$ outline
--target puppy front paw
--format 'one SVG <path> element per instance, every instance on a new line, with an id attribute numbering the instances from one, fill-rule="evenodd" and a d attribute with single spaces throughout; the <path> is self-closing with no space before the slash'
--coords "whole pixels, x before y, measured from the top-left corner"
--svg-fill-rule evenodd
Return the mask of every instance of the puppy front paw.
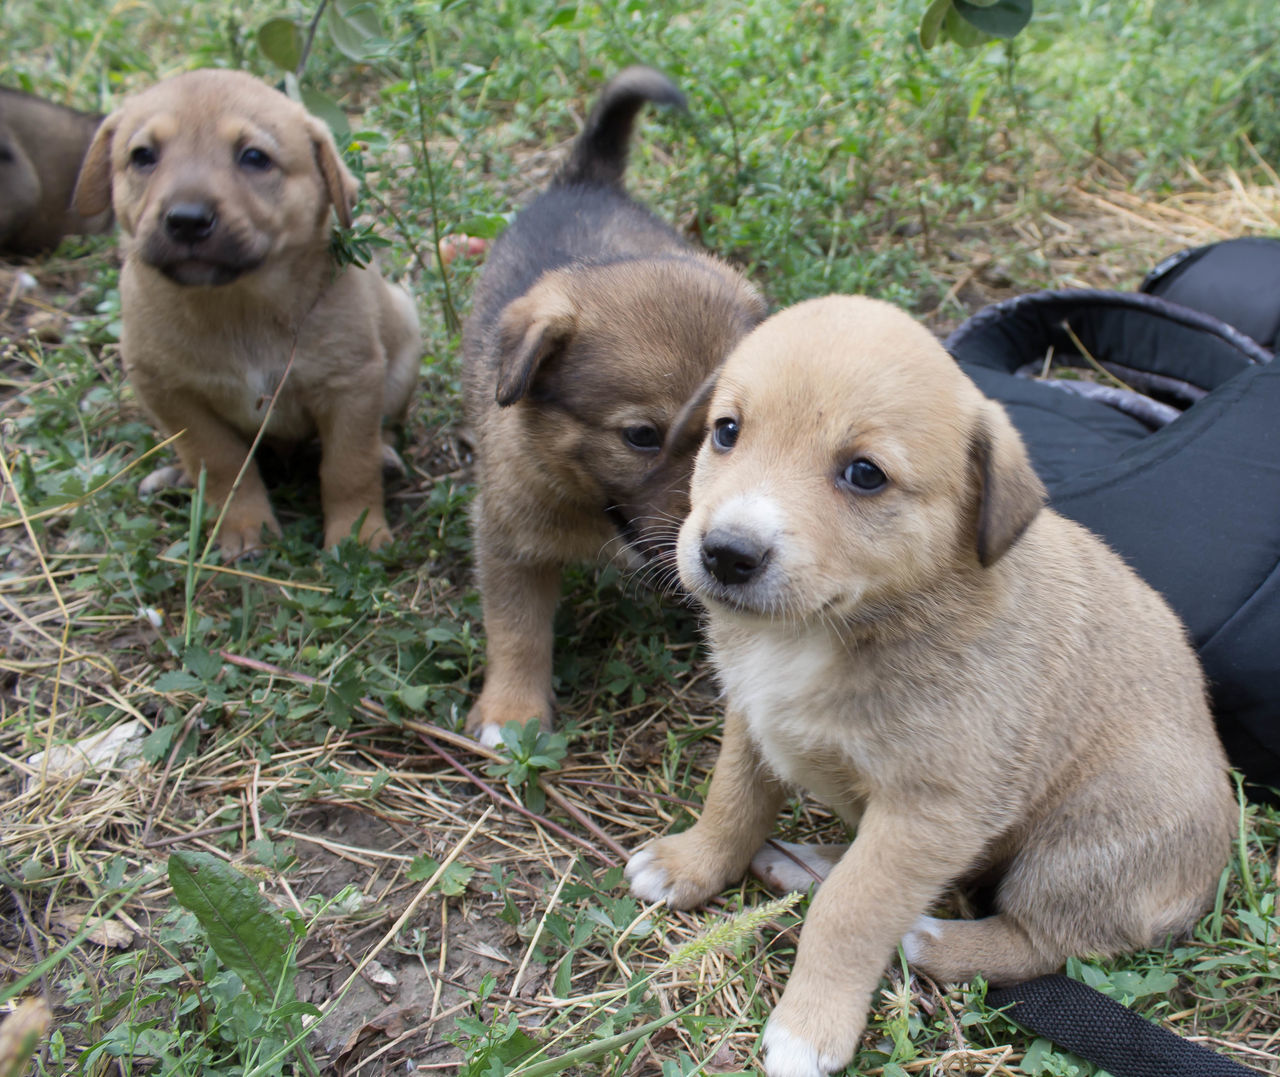
<path id="1" fill-rule="evenodd" d="M 847 846 L 819 846 L 772 840 L 762 846 L 751 860 L 750 871 L 766 888 L 775 893 L 805 892 L 818 885 L 827 877 Z"/>
<path id="2" fill-rule="evenodd" d="M 767 1023 L 762 1039 L 765 1054 L 764 1067 L 767 1077 L 822 1077 L 845 1068 L 852 1059 L 852 1050 L 844 1057 L 835 1052 L 824 1052 L 816 1045 L 805 1038 L 792 1032 L 779 1021 L 775 1013 Z"/>
<path id="3" fill-rule="evenodd" d="M 815 998 L 810 995 L 798 999 L 791 985 L 767 1022 L 762 1039 L 765 1054 L 764 1067 L 767 1077 L 821 1077 L 844 1069 L 852 1060 L 865 1023 L 865 1015 L 851 1010 L 838 993 L 826 992 Z"/>
<path id="4" fill-rule="evenodd" d="M 465 732 L 490 749 L 501 743 L 501 730 L 508 722 L 515 721 L 523 726 L 532 718 L 537 718 L 543 730 L 549 731 L 553 728 L 551 702 L 543 698 L 521 699 L 517 697 L 499 695 L 486 685 L 468 714 L 465 725 Z"/>
<path id="5" fill-rule="evenodd" d="M 158 468 L 150 473 L 139 483 L 138 490 L 141 496 L 148 497 L 163 490 L 174 488 L 190 488 L 193 484 L 187 472 L 180 466 L 169 465 Z"/>
<path id="6" fill-rule="evenodd" d="M 660 902 L 676 909 L 687 909 L 704 903 L 727 885 L 734 877 L 731 869 L 712 852 L 710 856 L 695 827 L 688 831 L 656 840 L 637 851 L 628 861 L 624 872 L 633 893 L 644 901 L 652 903 Z"/>
<path id="7" fill-rule="evenodd" d="M 224 560 L 229 561 L 254 556 L 265 548 L 264 531 L 274 536 L 282 535 L 281 529 L 270 510 L 264 515 L 254 512 L 239 512 L 233 507 L 224 518 L 218 533 L 218 548 Z"/>
<path id="8" fill-rule="evenodd" d="M 350 537 L 358 520 L 363 516 L 356 538 L 358 542 L 375 551 L 390 542 L 393 536 L 381 506 L 358 506 L 344 511 L 326 513 L 324 544 L 326 548 L 333 548 L 343 540 Z"/>

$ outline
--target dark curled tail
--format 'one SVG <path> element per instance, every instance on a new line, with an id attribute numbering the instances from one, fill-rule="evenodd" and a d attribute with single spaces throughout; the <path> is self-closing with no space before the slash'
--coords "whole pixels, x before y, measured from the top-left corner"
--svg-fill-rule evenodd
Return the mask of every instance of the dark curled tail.
<path id="1" fill-rule="evenodd" d="M 686 108 L 686 98 L 669 78 L 657 70 L 643 66 L 632 66 L 623 70 L 610 81 L 590 114 L 583 130 L 575 142 L 569 159 L 556 176 L 554 185 L 586 184 L 604 186 L 619 186 L 626 168 L 629 142 L 635 118 L 641 107 L 647 102 Z"/>

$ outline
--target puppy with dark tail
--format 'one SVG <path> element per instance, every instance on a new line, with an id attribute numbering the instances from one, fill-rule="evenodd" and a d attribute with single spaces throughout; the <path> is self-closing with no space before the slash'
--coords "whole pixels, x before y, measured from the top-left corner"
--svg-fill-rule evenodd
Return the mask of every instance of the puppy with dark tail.
<path id="1" fill-rule="evenodd" d="M 497 743 L 503 724 L 535 718 L 549 728 L 552 716 L 552 620 L 565 563 L 614 556 L 633 566 L 670 554 L 676 528 L 685 511 L 692 452 L 671 452 L 667 438 L 713 369 L 766 312 L 762 298 L 750 284 L 726 263 L 687 244 L 672 228 L 628 196 L 622 184 L 636 114 L 646 102 L 684 107 L 684 96 L 667 77 L 647 67 L 625 69 L 607 86 L 565 164 L 545 192 L 519 214 L 490 252 L 463 334 L 466 416 L 475 434 L 479 492 L 474 512 L 476 563 L 487 641 L 486 683 L 468 718 L 467 729 L 487 744 Z M 649 475 L 663 448 L 660 476 Z"/>

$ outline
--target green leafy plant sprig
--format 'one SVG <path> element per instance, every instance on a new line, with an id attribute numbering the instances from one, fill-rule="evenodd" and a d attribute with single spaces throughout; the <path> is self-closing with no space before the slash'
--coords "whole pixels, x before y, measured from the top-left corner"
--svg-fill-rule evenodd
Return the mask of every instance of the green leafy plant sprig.
<path id="1" fill-rule="evenodd" d="M 531 719 L 523 725 L 516 721 L 508 722 L 501 731 L 502 744 L 509 754 L 509 758 L 487 765 L 486 772 L 491 776 L 504 780 L 530 810 L 541 813 L 545 809 L 546 798 L 539 779 L 541 772 L 558 769 L 567 753 L 567 740 L 563 734 L 544 731 L 537 719 Z"/>

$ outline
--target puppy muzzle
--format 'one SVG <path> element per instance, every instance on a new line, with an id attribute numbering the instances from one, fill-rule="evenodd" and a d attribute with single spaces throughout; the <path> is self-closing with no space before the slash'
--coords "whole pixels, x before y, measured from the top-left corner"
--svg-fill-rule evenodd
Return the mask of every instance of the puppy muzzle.
<path id="1" fill-rule="evenodd" d="M 139 251 L 142 261 L 156 269 L 172 282 L 185 286 L 215 286 L 227 284 L 258 268 L 264 260 L 264 254 L 238 240 L 222 219 L 214 202 L 197 199 L 174 200 L 162 209 L 154 225 L 145 235 Z"/>
<path id="2" fill-rule="evenodd" d="M 718 528 L 710 531 L 703 538 L 700 551 L 702 565 L 709 575 L 727 587 L 736 587 L 747 584 L 757 577 L 767 564 L 771 555 L 771 548 L 755 537 L 725 529 Z"/>
<path id="3" fill-rule="evenodd" d="M 195 245 L 211 235 L 218 220 L 217 210 L 213 204 L 205 202 L 179 202 L 169 207 L 164 216 L 163 227 L 168 236 L 178 244 Z"/>
<path id="4" fill-rule="evenodd" d="M 771 616 L 783 612 L 787 590 L 786 577 L 771 537 L 750 526 L 729 526 L 721 523 L 702 532 L 683 530 L 679 539 L 677 562 L 682 584 L 687 591 L 703 602 L 747 614 Z"/>

